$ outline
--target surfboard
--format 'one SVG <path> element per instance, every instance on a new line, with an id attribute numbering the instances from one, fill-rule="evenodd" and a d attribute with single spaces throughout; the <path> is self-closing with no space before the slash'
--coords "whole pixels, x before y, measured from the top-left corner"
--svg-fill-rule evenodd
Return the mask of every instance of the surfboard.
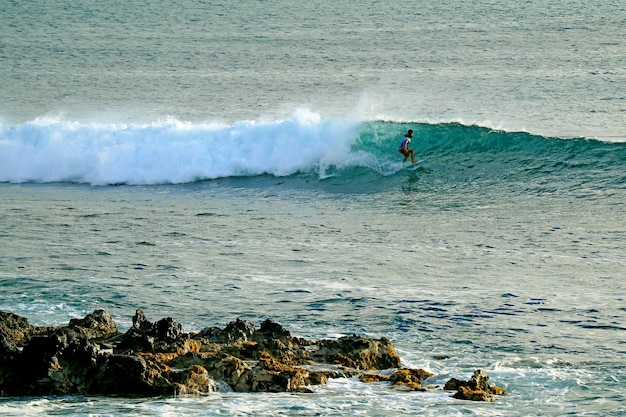
<path id="1" fill-rule="evenodd" d="M 416 163 L 408 165 L 409 166 L 404 167 L 405 169 L 414 170 L 428 160 L 428 157 L 427 157 L 423 159 L 416 162 Z"/>

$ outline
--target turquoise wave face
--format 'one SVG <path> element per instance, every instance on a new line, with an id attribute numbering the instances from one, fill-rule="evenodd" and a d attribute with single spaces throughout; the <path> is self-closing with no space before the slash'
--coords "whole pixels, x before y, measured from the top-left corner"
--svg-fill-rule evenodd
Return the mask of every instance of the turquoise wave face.
<path id="1" fill-rule="evenodd" d="M 578 183 L 597 183 L 599 187 L 622 187 L 624 183 L 623 165 L 626 160 L 626 144 L 582 139 L 561 139 L 452 123 L 435 124 L 370 121 L 322 120 L 314 115 L 304 115 L 291 120 L 268 122 L 241 122 L 233 125 L 195 124 L 172 121 L 147 125 L 104 125 L 63 122 L 36 122 L 15 126 L 0 126 L 0 182 L 71 182 L 97 185 L 118 184 L 178 184 L 222 178 L 267 176 L 351 184 L 346 190 L 362 189 L 372 191 L 383 189 L 398 176 L 409 176 L 429 188 L 448 187 L 461 184 L 481 185 L 515 183 L 558 183 L 560 187 L 574 187 Z M 406 170 L 397 146 L 408 129 L 414 130 L 412 146 L 418 159 L 428 158 L 427 162 L 414 171 Z"/>
<path id="2" fill-rule="evenodd" d="M 383 160 L 391 148 L 396 149 L 404 133 L 410 128 L 415 132 L 411 145 L 418 155 L 433 155 L 454 162 L 462 162 L 470 157 L 477 158 L 476 162 L 510 162 L 515 161 L 524 162 L 538 158 L 549 158 L 565 160 L 573 163 L 574 158 L 598 158 L 616 162 L 623 161 L 625 144 L 619 143 L 609 143 L 584 139 L 564 139 L 544 137 L 523 132 L 509 132 L 477 126 L 468 126 L 457 123 L 431 124 L 372 122 L 363 125 L 359 139 L 353 148 L 372 153 Z"/>
<path id="3" fill-rule="evenodd" d="M 404 176 L 412 189 L 440 191 L 458 187 L 478 187 L 493 186 L 510 187 L 513 192 L 542 194 L 548 192 L 589 192 L 593 189 L 608 190 L 624 187 L 625 177 L 623 167 L 626 160 L 626 144 L 601 142 L 582 138 L 574 139 L 564 139 L 545 137 L 522 132 L 510 132 L 475 126 L 468 126 L 456 123 L 433 124 L 415 123 L 400 123 L 377 121 L 362 124 L 358 140 L 353 144 L 352 152 L 371 155 L 372 165 L 366 167 L 384 176 Z M 409 129 L 415 130 L 411 145 L 418 159 L 428 158 L 427 162 L 414 171 L 400 169 L 402 157 L 396 150 L 403 135 Z M 363 169 L 359 174 L 353 171 L 351 175 L 367 177 L 368 173 Z"/>

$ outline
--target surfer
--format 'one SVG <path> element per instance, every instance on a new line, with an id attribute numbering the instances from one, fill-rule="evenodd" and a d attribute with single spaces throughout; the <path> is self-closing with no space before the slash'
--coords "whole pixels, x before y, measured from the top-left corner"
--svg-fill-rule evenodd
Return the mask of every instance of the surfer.
<path id="1" fill-rule="evenodd" d="M 409 144 L 413 136 L 413 130 L 409 129 L 407 133 L 404 136 L 399 148 L 399 152 L 404 155 L 403 163 L 406 162 L 410 156 L 412 164 L 415 164 L 417 162 L 414 157 L 414 150 L 408 147 Z"/>

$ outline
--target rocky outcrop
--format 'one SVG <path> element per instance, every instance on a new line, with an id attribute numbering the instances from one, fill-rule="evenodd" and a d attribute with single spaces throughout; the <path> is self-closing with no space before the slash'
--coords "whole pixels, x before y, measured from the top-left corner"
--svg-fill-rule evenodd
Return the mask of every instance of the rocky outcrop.
<path id="1" fill-rule="evenodd" d="M 433 375 L 424 370 L 400 368 L 400 358 L 387 338 L 375 339 L 354 335 L 331 340 L 327 339 L 314 341 L 296 337 L 278 323 L 266 319 L 257 329 L 251 322 L 237 319 L 224 328 L 208 327 L 197 333 L 185 333 L 181 324 L 169 317 L 151 323 L 140 309 L 136 311 L 131 327 L 124 333 L 119 332 L 110 315 L 105 310 L 97 310 L 82 319 L 73 319 L 65 327 L 39 327 L 30 325 L 26 319 L 13 314 L 0 312 L 0 396 L 83 395 L 112 395 L 145 396 L 189 394 L 202 394 L 217 391 L 258 392 L 309 392 L 314 386 L 325 384 L 329 378 L 358 377 L 364 382 L 384 382 L 395 388 L 411 391 L 426 391 L 423 381 Z M 467 382 L 460 382 L 457 388 L 484 389 L 488 376 L 482 374 Z"/>
<path id="2" fill-rule="evenodd" d="M 360 376 L 359 379 L 363 382 L 389 382 L 392 387 L 397 388 L 414 391 L 426 391 L 426 387 L 422 384 L 425 380 L 433 375 L 433 374 L 422 369 L 410 369 L 404 368 L 396 371 L 389 376 L 387 376 L 377 373 L 367 373 Z"/>
<path id="3" fill-rule="evenodd" d="M 29 338 L 34 332 L 34 326 L 30 325 L 27 319 L 14 314 L 0 311 L 0 337 L 4 343 L 8 343 L 17 344 L 26 338 Z"/>
<path id="4" fill-rule="evenodd" d="M 506 390 L 495 385 L 491 386 L 488 384 L 489 377 L 483 370 L 476 370 L 471 378 L 467 381 L 463 381 L 453 378 L 448 381 L 444 386 L 444 390 L 456 390 L 456 393 L 452 396 L 455 398 L 464 400 L 481 401 L 486 401 L 488 402 L 495 401 L 494 395 L 502 395 L 506 394 Z"/>
<path id="5" fill-rule="evenodd" d="M 396 353 L 390 341 L 385 338 L 377 340 L 369 339 L 353 335 L 354 336 L 343 337 L 336 340 L 324 340 L 320 341 L 315 344 L 315 349 L 311 351 L 311 358 L 316 361 L 342 365 L 351 368 L 362 370 L 399 368 L 400 364 L 400 358 Z"/>
<path id="6" fill-rule="evenodd" d="M 83 335 L 91 340 L 103 340 L 118 333 L 116 325 L 108 312 L 101 310 L 98 310 L 82 319 L 71 319 L 67 327 Z"/>

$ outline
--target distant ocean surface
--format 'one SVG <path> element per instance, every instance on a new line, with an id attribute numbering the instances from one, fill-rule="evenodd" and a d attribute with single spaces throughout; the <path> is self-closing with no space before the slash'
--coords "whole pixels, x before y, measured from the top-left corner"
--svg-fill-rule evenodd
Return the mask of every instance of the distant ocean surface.
<path id="1" fill-rule="evenodd" d="M 144 398 L 69 397 L 0 398 L 1 416 L 373 415 L 616 416 L 626 415 L 626 9 L 624 2 L 546 1 L 512 3 L 489 1 L 394 2 L 182 1 L 177 2 L 57 1 L 7 1 L 0 10 L 0 309 L 24 316 L 34 325 L 64 325 L 97 309 L 107 309 L 125 332 L 137 307 L 152 321 L 173 316 L 188 332 L 225 324 L 239 317 L 258 323 L 270 317 L 301 338 L 329 338 L 353 334 L 390 338 L 406 366 L 424 368 L 435 374 L 427 383 L 440 386 L 451 377 L 466 379 L 481 368 L 510 393 L 493 403 L 470 403 L 452 399 L 446 391 L 399 392 L 384 384 L 364 384 L 355 379 L 337 379 L 309 394 L 258 394 L 214 393 L 204 397 Z M 424 165 L 407 171 L 397 146 L 408 129 L 416 131 L 412 145 Z"/>

